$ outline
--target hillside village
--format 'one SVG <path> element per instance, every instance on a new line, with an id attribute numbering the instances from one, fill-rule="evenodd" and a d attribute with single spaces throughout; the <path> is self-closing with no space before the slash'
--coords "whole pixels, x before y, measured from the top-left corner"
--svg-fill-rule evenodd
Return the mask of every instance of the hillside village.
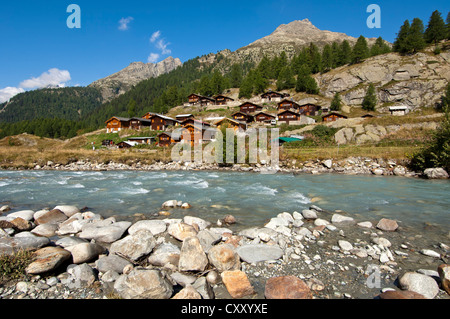
<path id="1" fill-rule="evenodd" d="M 250 101 L 237 100 L 225 95 L 219 95 L 212 97 L 208 97 L 193 93 L 189 95 L 185 104 L 175 109 L 182 110 L 186 108 L 192 108 L 211 111 L 226 109 L 229 116 L 203 116 L 199 118 L 192 114 L 177 114 L 173 117 L 155 113 L 148 112 L 140 118 L 136 117 L 128 118 L 115 116 L 106 121 L 106 133 L 117 133 L 127 129 L 139 131 L 146 128 L 157 133 L 157 136 L 145 137 L 132 137 L 115 145 L 111 140 L 106 140 L 102 145 L 110 147 L 127 148 L 142 144 L 155 144 L 161 147 L 166 147 L 179 142 L 183 142 L 182 134 L 172 132 L 178 128 L 187 129 L 191 135 L 191 145 L 210 142 L 214 137 L 204 133 L 209 128 L 221 129 L 224 125 L 232 128 L 241 134 L 245 134 L 248 129 L 263 127 L 279 127 L 283 124 L 300 127 L 308 125 L 329 123 L 349 118 L 341 112 L 330 111 L 330 107 L 311 102 L 311 98 L 297 101 L 287 93 L 282 93 L 270 90 Z M 401 116 L 407 114 L 408 107 L 398 105 L 389 107 L 390 115 Z M 293 135 L 280 137 L 280 144 L 286 142 L 301 141 L 303 137 L 298 135 Z M 375 117 L 370 113 L 365 113 L 357 118 L 365 119 Z M 202 129 L 202 141 L 198 140 L 200 135 L 194 133 Z"/>

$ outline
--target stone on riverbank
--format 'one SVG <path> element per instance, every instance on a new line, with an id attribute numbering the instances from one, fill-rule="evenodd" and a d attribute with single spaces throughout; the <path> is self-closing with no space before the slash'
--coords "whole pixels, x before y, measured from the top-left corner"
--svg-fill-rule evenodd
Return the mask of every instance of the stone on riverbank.
<path id="1" fill-rule="evenodd" d="M 159 270 L 154 270 L 135 268 L 127 275 L 121 275 L 115 283 L 114 286 L 115 291 L 119 294 L 121 298 L 128 299 L 166 299 L 170 298 L 173 292 L 173 288 L 167 279 L 166 280 Z"/>
<path id="2" fill-rule="evenodd" d="M 53 224 L 57 224 L 64 221 L 68 219 L 68 218 L 61 210 L 57 209 L 53 209 L 53 210 L 47 212 L 43 214 L 36 218 L 35 217 L 35 222 L 37 225 L 48 224 L 46 223 Z"/>
<path id="3" fill-rule="evenodd" d="M 105 248 L 97 244 L 93 243 L 82 243 L 67 247 L 65 249 L 71 252 L 72 258 L 74 264 L 80 264 L 92 261 L 105 251 Z"/>
<path id="4" fill-rule="evenodd" d="M 131 222 L 124 221 L 120 222 L 114 222 L 105 220 L 103 221 L 98 221 L 84 225 L 80 234 L 79 235 L 80 238 L 89 239 L 93 239 L 100 242 L 107 243 L 112 243 L 117 240 L 121 238 L 125 231 L 131 226 Z"/>
<path id="5" fill-rule="evenodd" d="M 221 274 L 222 280 L 224 284 L 232 298 L 237 299 L 254 294 L 254 289 L 251 284 L 246 274 L 239 270 L 235 270 L 231 271 L 226 271 Z"/>
<path id="6" fill-rule="evenodd" d="M 169 263 L 175 266 L 178 266 L 181 251 L 178 247 L 170 243 L 163 243 L 152 252 L 148 259 L 148 262 L 153 265 L 162 267 Z"/>
<path id="7" fill-rule="evenodd" d="M 450 296 L 450 265 L 446 264 L 443 264 L 438 267 L 439 278 L 440 277 L 442 285 L 442 287 Z"/>
<path id="8" fill-rule="evenodd" d="M 142 229 L 145 229 L 149 231 L 154 235 L 157 235 L 166 231 L 167 227 L 165 222 L 161 220 L 142 220 L 135 223 L 128 229 L 128 233 L 131 235 Z"/>
<path id="9" fill-rule="evenodd" d="M 341 215 L 336 213 L 337 214 L 333 214 L 332 217 L 331 221 L 333 224 L 344 225 L 352 225 L 356 223 L 354 219 L 351 217 Z"/>
<path id="10" fill-rule="evenodd" d="M 383 299 L 427 299 L 422 295 L 418 293 L 411 291 L 386 291 L 378 296 L 378 298 Z"/>
<path id="11" fill-rule="evenodd" d="M 220 244 L 213 247 L 209 250 L 208 255 L 209 262 L 221 272 L 231 270 L 239 270 L 241 265 L 240 262 L 240 258 L 238 254 L 237 254 L 232 246 L 228 244 Z"/>
<path id="12" fill-rule="evenodd" d="M 424 175 L 429 179 L 447 179 L 449 178 L 449 174 L 442 168 L 429 168 L 424 171 Z"/>
<path id="13" fill-rule="evenodd" d="M 47 245 L 51 242 L 48 238 L 36 236 L 29 232 L 30 236 L 18 237 L 17 236 L 12 238 L 10 237 L 4 237 L 0 238 L 0 254 L 6 254 L 10 255 L 22 249 L 25 250 L 31 250 L 38 249 Z"/>
<path id="14" fill-rule="evenodd" d="M 123 256 L 131 260 L 136 261 L 140 258 L 150 253 L 156 245 L 156 242 L 152 232 L 144 229 L 140 230 L 135 232 L 131 235 L 126 236 L 126 237 L 111 244 L 109 251 L 111 255 L 112 254 Z"/>
<path id="15" fill-rule="evenodd" d="M 71 205 L 59 205 L 53 208 L 59 210 L 62 212 L 68 217 L 70 218 L 71 217 L 75 214 L 81 211 L 75 206 Z"/>
<path id="16" fill-rule="evenodd" d="M 63 248 L 57 247 L 46 247 L 39 250 L 34 253 L 35 259 L 25 270 L 27 274 L 31 274 L 33 275 L 45 273 L 52 271 L 58 268 L 62 264 L 66 261 L 71 258 L 71 253 Z"/>
<path id="17" fill-rule="evenodd" d="M 180 241 L 182 241 L 189 237 L 196 236 L 197 234 L 197 230 L 192 226 L 185 223 L 174 223 L 168 226 L 168 233 L 173 237 Z"/>
<path id="18" fill-rule="evenodd" d="M 383 218 L 378 223 L 376 227 L 381 230 L 386 231 L 393 232 L 397 230 L 399 226 L 398 225 L 396 221 L 394 220 Z"/>
<path id="19" fill-rule="evenodd" d="M 267 299 L 313 299 L 311 291 L 307 284 L 300 279 L 294 276 L 284 276 L 280 277 L 273 277 L 269 279 L 266 283 L 265 292 L 264 294 Z"/>
<path id="20" fill-rule="evenodd" d="M 204 271 L 208 264 L 208 259 L 202 247 L 198 238 L 196 236 L 190 237 L 184 239 L 180 254 L 180 257 L 178 267 L 180 271 Z"/>
<path id="21" fill-rule="evenodd" d="M 433 299 L 439 292 L 439 287 L 436 281 L 432 277 L 425 275 L 413 272 L 407 272 L 399 278 L 399 284 L 402 289 L 412 291 L 422 295 L 429 299 Z"/>
<path id="22" fill-rule="evenodd" d="M 240 258 L 246 262 L 251 263 L 257 263 L 262 261 L 273 260 L 277 260 L 283 256 L 283 250 L 279 246 L 275 245 L 257 244 L 258 245 L 248 244 L 247 245 L 243 245 L 237 248 L 236 251 Z"/>

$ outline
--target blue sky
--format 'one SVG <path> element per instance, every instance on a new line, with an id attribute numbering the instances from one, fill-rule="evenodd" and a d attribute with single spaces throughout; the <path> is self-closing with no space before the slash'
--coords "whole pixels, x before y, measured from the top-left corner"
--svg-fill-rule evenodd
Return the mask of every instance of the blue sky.
<path id="1" fill-rule="evenodd" d="M 448 0 L 425 1 L 411 0 L 407 1 L 361 0 L 334 1 L 330 0 L 318 1 L 287 0 L 227 1 L 146 1 L 142 0 L 114 1 L 59 0 L 25 1 L 0 1 L 0 30 L 1 34 L 0 61 L 0 93 L 33 89 L 49 84 L 76 85 L 85 86 L 96 80 L 116 72 L 136 61 L 160 61 L 169 56 L 178 57 L 183 61 L 212 52 L 228 49 L 233 51 L 273 32 L 279 25 L 307 18 L 319 29 L 342 32 L 352 36 L 381 37 L 393 43 L 400 27 L 406 19 L 421 18 L 426 26 L 432 12 L 437 9 L 446 17 L 450 7 Z M 366 12 L 367 6 L 372 3 L 381 6 L 381 29 L 368 29 L 366 22 L 370 13 Z M 66 22 L 70 14 L 65 11 L 70 4 L 77 4 L 81 9 L 81 29 L 68 29 Z"/>

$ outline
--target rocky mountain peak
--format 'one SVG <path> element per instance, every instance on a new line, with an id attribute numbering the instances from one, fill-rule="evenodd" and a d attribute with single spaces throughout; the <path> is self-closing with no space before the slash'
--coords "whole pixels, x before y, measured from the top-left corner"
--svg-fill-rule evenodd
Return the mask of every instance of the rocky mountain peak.
<path id="1" fill-rule="evenodd" d="M 182 65 L 182 62 L 177 58 L 170 57 L 171 56 L 160 62 L 156 63 L 133 62 L 128 66 L 120 71 L 102 79 L 96 81 L 88 86 L 100 88 L 104 100 L 108 101 L 128 91 L 133 86 L 146 79 L 157 77 L 160 75 L 168 73 Z"/>

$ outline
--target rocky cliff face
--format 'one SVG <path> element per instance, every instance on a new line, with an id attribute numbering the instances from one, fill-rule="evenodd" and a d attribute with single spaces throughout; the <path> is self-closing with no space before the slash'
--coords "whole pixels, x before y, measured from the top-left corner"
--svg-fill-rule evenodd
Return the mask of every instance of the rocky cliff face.
<path id="1" fill-rule="evenodd" d="M 128 91 L 133 86 L 146 79 L 157 77 L 163 74 L 168 73 L 182 65 L 182 63 L 178 58 L 168 57 L 168 58 L 156 64 L 150 63 L 146 64 L 141 62 L 135 62 L 130 64 L 129 66 L 122 70 L 105 78 L 96 81 L 88 86 L 97 88 L 101 91 L 104 101 L 108 101 Z"/>
<path id="2" fill-rule="evenodd" d="M 323 95 L 329 98 L 333 97 L 336 92 L 340 93 L 344 103 L 353 106 L 362 104 L 369 83 L 373 83 L 377 89 L 379 107 L 397 104 L 407 105 L 411 110 L 421 107 L 433 107 L 439 100 L 447 84 L 450 80 L 450 52 L 444 52 L 436 56 L 431 51 L 408 56 L 402 56 L 396 53 L 391 53 L 370 58 L 360 64 L 338 68 L 324 74 L 320 74 L 315 76 Z"/>

